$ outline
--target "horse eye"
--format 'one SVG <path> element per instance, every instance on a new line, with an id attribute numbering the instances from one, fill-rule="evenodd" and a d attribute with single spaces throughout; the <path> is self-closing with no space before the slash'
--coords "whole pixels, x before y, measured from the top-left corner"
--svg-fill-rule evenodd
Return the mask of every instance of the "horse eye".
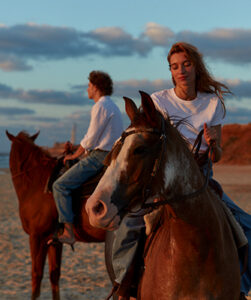
<path id="1" fill-rule="evenodd" d="M 146 147 L 142 146 L 140 146 L 136 148 L 135 149 L 133 152 L 133 154 L 138 155 L 140 155 L 146 153 L 146 149 L 147 151 Z"/>

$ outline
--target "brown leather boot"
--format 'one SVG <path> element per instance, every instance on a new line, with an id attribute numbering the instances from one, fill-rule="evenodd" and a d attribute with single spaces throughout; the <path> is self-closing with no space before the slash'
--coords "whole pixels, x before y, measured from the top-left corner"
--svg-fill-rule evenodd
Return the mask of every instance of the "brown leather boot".
<path id="1" fill-rule="evenodd" d="M 72 245 L 75 243 L 75 238 L 73 228 L 73 224 L 71 223 L 65 223 L 64 225 L 64 229 L 63 234 L 58 237 L 58 240 L 62 243 L 66 243 Z"/>

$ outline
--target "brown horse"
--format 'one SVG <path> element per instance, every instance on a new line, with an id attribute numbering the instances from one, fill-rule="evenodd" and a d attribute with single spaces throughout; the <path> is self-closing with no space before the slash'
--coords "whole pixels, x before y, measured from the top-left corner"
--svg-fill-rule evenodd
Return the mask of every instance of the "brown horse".
<path id="1" fill-rule="evenodd" d="M 32 261 L 32 299 L 36 299 L 40 294 L 40 288 L 46 256 L 48 254 L 49 271 L 52 290 L 52 296 L 54 300 L 60 299 L 59 286 L 60 271 L 62 251 L 62 244 L 59 243 L 48 247 L 47 242 L 56 230 L 57 224 L 57 212 L 53 197 L 51 193 L 46 193 L 45 190 L 46 183 L 54 167 L 57 163 L 57 159 L 52 157 L 45 151 L 34 143 L 38 133 L 33 136 L 31 136 L 21 131 L 16 137 L 7 132 L 7 136 L 12 142 L 10 157 L 10 168 L 12 179 L 19 201 L 19 211 L 22 224 L 24 230 L 29 236 L 31 257 Z M 76 215 L 74 222 L 74 231 L 77 241 L 86 242 L 103 242 L 105 238 L 105 231 L 91 226 L 88 220 L 84 207 L 87 196 L 85 197 L 76 192 L 74 195 L 73 208 Z M 87 184 L 82 188 L 86 193 L 90 195 L 96 185 Z"/>
<path id="2" fill-rule="evenodd" d="M 234 240 L 220 198 L 211 188 L 204 184 L 205 180 L 186 143 L 176 128 L 157 111 L 149 95 L 141 91 L 142 106 L 139 110 L 131 99 L 125 98 L 127 114 L 131 120 L 131 124 L 115 145 L 109 156 L 108 167 L 91 197 L 87 200 L 86 207 L 91 225 L 111 230 L 117 228 L 122 217 L 127 213 L 138 210 L 138 214 L 143 213 L 147 207 L 153 209 L 162 206 L 162 212 L 158 220 L 158 226 L 149 236 L 146 243 L 144 262 L 145 266 L 138 293 L 138 299 L 149 300 L 196 300 L 235 300 L 239 299 L 240 289 L 240 276 L 238 256 Z"/>

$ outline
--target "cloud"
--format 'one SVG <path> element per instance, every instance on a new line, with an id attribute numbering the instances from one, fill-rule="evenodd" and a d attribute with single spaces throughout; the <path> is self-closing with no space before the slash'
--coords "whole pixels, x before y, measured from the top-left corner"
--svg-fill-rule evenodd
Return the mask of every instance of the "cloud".
<path id="1" fill-rule="evenodd" d="M 103 54 L 109 56 L 114 55 L 123 56 L 127 56 L 137 54 L 143 56 L 147 54 L 152 50 L 152 46 L 150 42 L 145 40 L 143 37 L 135 38 L 131 35 L 127 33 L 122 29 L 118 27 L 102 27 L 104 28 L 99 28 L 89 33 L 89 37 L 96 40 L 100 45 L 103 49 Z"/>
<path id="2" fill-rule="evenodd" d="M 27 71 L 32 69 L 32 61 L 57 60 L 90 56 L 90 57 L 97 56 L 105 57 L 118 56 L 129 56 L 138 55 L 143 57 L 147 55 L 156 47 L 161 47 L 167 52 L 173 42 L 182 40 L 196 45 L 205 56 L 233 64 L 251 63 L 251 30 L 239 29 L 218 28 L 210 31 L 201 33 L 190 31 L 173 32 L 169 27 L 162 26 L 152 22 L 148 22 L 143 32 L 136 37 L 119 27 L 103 27 L 90 31 L 81 31 L 73 28 L 34 24 L 34 23 L 21 24 L 13 26 L 0 26 L 0 68 L 4 71 Z"/>
<path id="3" fill-rule="evenodd" d="M 118 97 L 123 97 L 123 96 L 135 98 L 139 98 L 140 97 L 139 90 L 146 92 L 150 94 L 158 90 L 160 90 L 173 87 L 171 81 L 162 79 L 150 80 L 145 79 L 141 80 L 132 79 L 130 80 L 115 82 L 114 87 L 114 95 Z"/>
<path id="4" fill-rule="evenodd" d="M 158 24 L 152 22 L 148 22 L 150 23 L 147 23 L 145 31 L 143 34 L 143 36 L 147 37 L 154 45 L 164 46 L 168 45 L 170 38 L 171 40 L 174 36 L 174 33 L 167 27 L 162 26 Z"/>
<path id="5" fill-rule="evenodd" d="M 28 71 L 32 70 L 32 66 L 28 65 L 26 61 L 23 59 L 14 55 L 2 54 L 0 52 L 0 69 L 7 72 L 14 71 Z"/>
<path id="6" fill-rule="evenodd" d="M 62 91 L 48 90 L 27 90 L 29 91 L 18 90 L 18 93 L 17 98 L 22 101 L 24 102 L 33 103 L 53 104 L 66 105 L 79 105 L 86 104 L 88 105 L 90 101 L 79 93 L 66 92 Z"/>
<path id="7" fill-rule="evenodd" d="M 61 119 L 57 118 L 50 117 L 36 116 L 27 116 L 27 115 L 23 117 L 22 120 L 34 122 L 41 123 L 45 123 L 45 124 L 58 122 Z"/>
<path id="8" fill-rule="evenodd" d="M 231 29 L 219 28 L 208 32 L 200 33 L 189 31 L 184 31 L 180 32 L 175 35 L 175 40 L 178 41 L 179 40 L 186 41 L 195 45 L 202 52 L 204 56 L 223 61 L 233 64 L 251 63 L 251 30 L 239 29 Z"/>
<path id="9" fill-rule="evenodd" d="M 75 91 L 71 92 L 52 90 L 34 90 L 34 89 L 26 91 L 22 89 L 14 89 L 7 85 L 0 83 L 0 102 L 2 98 L 3 100 L 9 99 L 16 99 L 22 102 L 29 103 L 47 104 L 70 105 L 91 105 L 90 100 L 82 95 L 82 91 Z"/>
<path id="10" fill-rule="evenodd" d="M 52 104 L 61 105 L 74 105 L 89 106 L 93 103 L 88 98 L 84 97 L 82 92 L 86 85 L 76 85 L 71 87 L 71 91 L 67 92 L 66 91 L 48 90 L 31 90 L 15 89 L 7 85 L 0 83 L 0 100 L 13 99 L 19 100 L 20 102 L 27 103 L 35 103 L 48 105 Z M 139 90 L 145 91 L 150 94 L 158 90 L 170 88 L 173 86 L 172 82 L 169 80 L 158 79 L 154 80 L 141 79 L 143 80 L 131 79 L 132 80 L 118 81 L 114 82 L 114 97 L 122 98 L 123 96 L 140 99 Z M 226 84 L 234 94 L 231 98 L 234 97 L 240 100 L 247 98 L 251 99 L 251 80 L 246 81 L 238 79 L 227 80 L 221 79 L 217 79 Z"/>
<path id="11" fill-rule="evenodd" d="M 5 71 L 16 70 L 27 70 L 33 68 L 27 62 L 31 60 L 55 60 L 69 58 L 73 58 L 96 55 L 105 56 L 117 55 L 118 56 L 128 56 L 136 54 L 141 55 L 145 55 L 152 49 L 152 44 L 140 37 L 136 38 L 118 27 L 107 27 L 101 28 L 88 32 L 80 31 L 73 28 L 44 25 L 30 23 L 28 24 L 22 24 L 8 27 L 4 26 L 0 27 L 0 68 Z"/>
<path id="12" fill-rule="evenodd" d="M 227 80 L 224 81 L 233 93 L 234 94 L 233 97 L 244 98 L 250 98 L 251 100 L 251 80 L 244 81 L 244 80 L 237 79 Z"/>
<path id="13" fill-rule="evenodd" d="M 23 115 L 27 115 L 34 114 L 35 112 L 35 111 L 30 109 L 24 108 L 5 107 L 0 107 L 0 115 L 6 116 Z"/>
<path id="14" fill-rule="evenodd" d="M 139 91 L 143 91 L 148 93 L 150 94 L 158 90 L 166 89 L 167 88 L 171 88 L 173 85 L 171 81 L 169 80 L 158 79 L 154 80 L 149 80 L 145 79 L 139 80 L 135 79 L 131 79 L 129 80 L 119 81 L 115 81 L 114 84 L 114 90 L 113 97 L 116 97 L 121 98 L 124 96 L 133 98 L 139 98 L 140 96 Z M 71 87 L 72 89 L 73 90 L 81 92 L 82 90 L 86 89 L 86 85 L 75 85 Z"/>
<path id="15" fill-rule="evenodd" d="M 227 107 L 227 112 L 224 124 L 234 123 L 243 124 L 250 123 L 251 119 L 251 109 L 245 108 L 239 108 L 234 106 L 231 106 Z"/>

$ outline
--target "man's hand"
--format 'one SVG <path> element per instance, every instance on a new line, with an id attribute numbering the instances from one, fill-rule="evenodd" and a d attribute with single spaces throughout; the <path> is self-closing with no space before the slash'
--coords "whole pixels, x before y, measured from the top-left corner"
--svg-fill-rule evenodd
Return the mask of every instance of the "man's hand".
<path id="1" fill-rule="evenodd" d="M 75 156 L 73 154 L 69 154 L 65 156 L 63 162 L 65 165 L 66 163 L 66 161 L 75 159 L 76 158 L 72 156 Z"/>
<path id="2" fill-rule="evenodd" d="M 67 160 L 73 160 L 77 158 L 83 154 L 85 153 L 85 149 L 80 145 L 79 147 L 74 154 L 70 154 L 65 156 L 63 161 L 64 163 L 65 164 Z"/>

